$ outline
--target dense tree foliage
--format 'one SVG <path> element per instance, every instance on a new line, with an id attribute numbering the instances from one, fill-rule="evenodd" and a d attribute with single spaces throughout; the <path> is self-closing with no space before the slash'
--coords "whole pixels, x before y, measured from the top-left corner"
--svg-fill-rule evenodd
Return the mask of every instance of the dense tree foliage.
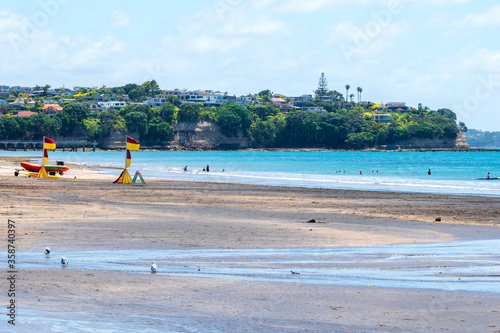
<path id="1" fill-rule="evenodd" d="M 120 109 L 109 109 L 96 114 L 90 114 L 88 108 L 83 105 L 75 103 L 65 104 L 63 109 L 52 118 L 40 112 L 30 117 L 13 117 L 10 113 L 0 118 L 0 139 L 39 139 L 43 136 L 56 137 L 86 137 L 92 140 L 103 140 L 115 131 L 138 135 L 144 144 L 162 144 L 174 138 L 174 126 L 180 122 L 208 121 L 217 124 L 223 134 L 229 137 L 245 136 L 251 140 L 256 147 L 320 147 L 361 149 L 378 145 L 396 144 L 410 139 L 455 139 L 459 132 L 459 125 L 463 132 L 467 130 L 466 125 L 460 122 L 458 127 L 455 113 L 448 109 L 431 110 L 421 105 L 416 109 L 398 113 L 390 113 L 390 122 L 378 123 L 374 121 L 374 114 L 388 112 L 378 106 L 367 108 L 353 102 L 347 109 L 342 109 L 344 97 L 340 92 L 327 90 L 326 78 L 322 77 L 319 83 L 316 99 L 303 103 L 303 107 L 321 107 L 327 112 L 323 113 L 297 111 L 293 108 L 291 112 L 283 113 L 273 105 L 271 100 L 273 93 L 268 89 L 250 96 L 253 102 L 258 101 L 260 105 L 242 105 L 231 102 L 220 107 L 205 107 L 200 103 L 180 103 L 177 96 L 169 95 L 161 107 L 155 108 L 139 103 L 132 103 Z M 130 99 L 138 102 L 158 93 L 159 88 L 155 80 L 145 82 L 141 85 L 129 84 L 111 90 L 116 94 L 128 94 Z M 102 87 L 101 89 L 93 88 L 81 95 L 93 96 L 99 93 L 111 93 L 110 88 Z M 40 104 L 31 109 L 36 112 L 40 110 Z M 358 102 L 363 89 L 358 87 Z M 47 85 L 45 92 L 51 87 Z"/>

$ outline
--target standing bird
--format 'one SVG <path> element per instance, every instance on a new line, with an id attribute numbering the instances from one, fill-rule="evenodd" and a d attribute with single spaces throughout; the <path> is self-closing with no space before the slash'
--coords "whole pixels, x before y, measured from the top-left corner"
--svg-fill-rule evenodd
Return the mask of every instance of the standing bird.
<path id="1" fill-rule="evenodd" d="M 51 250 L 49 249 L 51 248 L 47 247 L 46 248 L 44 252 L 45 255 L 49 255 Z"/>
<path id="2" fill-rule="evenodd" d="M 155 261 L 153 261 L 151 267 L 151 271 L 152 273 L 156 273 L 157 271 L 157 266 Z"/>
<path id="3" fill-rule="evenodd" d="M 68 265 L 68 260 L 64 257 L 62 257 L 61 260 L 61 264 L 64 265 Z"/>

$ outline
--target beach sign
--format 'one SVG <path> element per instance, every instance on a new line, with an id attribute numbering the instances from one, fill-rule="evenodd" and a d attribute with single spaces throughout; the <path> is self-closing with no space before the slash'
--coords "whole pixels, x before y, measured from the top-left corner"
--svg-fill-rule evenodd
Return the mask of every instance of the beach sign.
<path id="1" fill-rule="evenodd" d="M 48 174 L 47 173 L 44 165 L 43 164 L 39 171 L 36 178 L 49 178 Z"/>
<path id="2" fill-rule="evenodd" d="M 121 184 L 130 184 L 132 183 L 132 179 L 130 175 L 127 170 L 128 169 L 124 169 L 117 180 L 115 181 L 114 182 L 114 183 Z"/>
<path id="3" fill-rule="evenodd" d="M 145 182 L 140 172 L 138 171 L 137 170 L 133 178 L 132 183 L 133 184 L 135 184 L 138 177 L 139 177 L 143 185 L 144 184 L 145 186 Z"/>
<path id="4" fill-rule="evenodd" d="M 142 176 L 139 171 L 136 171 L 134 178 L 132 179 L 127 169 L 130 167 L 131 161 L 131 155 L 130 151 L 138 151 L 140 147 L 140 143 L 136 140 L 126 135 L 126 152 L 125 167 L 117 180 L 112 183 L 127 184 L 135 184 L 138 176 L 143 184 L 146 184 Z"/>

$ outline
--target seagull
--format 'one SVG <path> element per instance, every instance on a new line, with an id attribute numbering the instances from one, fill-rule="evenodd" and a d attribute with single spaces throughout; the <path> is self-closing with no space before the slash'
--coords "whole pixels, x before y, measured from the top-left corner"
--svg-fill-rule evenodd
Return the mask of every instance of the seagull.
<path id="1" fill-rule="evenodd" d="M 62 257 L 61 260 L 61 264 L 64 265 L 68 265 L 68 260 L 64 257 Z"/>
<path id="2" fill-rule="evenodd" d="M 157 271 L 157 266 L 155 261 L 153 261 L 151 267 L 151 271 L 152 273 L 156 273 Z"/>
<path id="3" fill-rule="evenodd" d="M 47 247 L 46 248 L 44 252 L 45 255 L 49 255 L 51 250 L 49 249 L 51 248 Z"/>

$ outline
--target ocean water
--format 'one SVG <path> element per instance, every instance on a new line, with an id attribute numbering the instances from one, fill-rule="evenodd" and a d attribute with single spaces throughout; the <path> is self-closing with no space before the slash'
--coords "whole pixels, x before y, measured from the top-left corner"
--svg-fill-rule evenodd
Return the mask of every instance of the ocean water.
<path id="1" fill-rule="evenodd" d="M 130 171 L 132 175 L 138 169 L 145 178 L 152 177 L 167 179 L 205 181 L 301 187 L 382 191 L 431 193 L 488 196 L 500 196 L 500 179 L 485 180 L 488 171 L 492 178 L 500 177 L 500 153 L 494 152 L 332 152 L 159 152 L 133 151 Z M 125 167 L 125 151 L 122 152 L 49 152 L 49 161 L 61 160 L 98 169 L 108 167 Z M 41 152 L 0 152 L 0 156 L 41 156 Z M 111 174 L 119 174 L 119 170 L 106 170 Z M 210 166 L 210 173 L 201 171 L 208 165 Z M 184 166 L 188 166 L 188 172 L 183 171 Z M 432 175 L 427 175 L 430 168 Z"/>

